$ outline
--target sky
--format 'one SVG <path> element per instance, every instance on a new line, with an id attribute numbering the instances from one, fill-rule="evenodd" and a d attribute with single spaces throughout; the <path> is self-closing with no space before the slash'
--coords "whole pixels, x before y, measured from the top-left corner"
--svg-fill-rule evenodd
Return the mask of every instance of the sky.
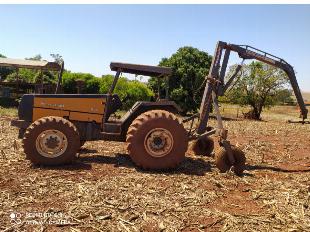
<path id="1" fill-rule="evenodd" d="M 310 92 L 310 5 L 0 5 L 0 17 L 1 27 L 0 32 L 0 53 L 10 58 L 22 58 L 31 57 L 40 53 L 44 59 L 51 60 L 50 53 L 57 53 L 61 54 L 65 61 L 65 68 L 75 72 L 87 72 L 99 76 L 112 73 L 109 68 L 110 61 L 157 65 L 162 58 L 170 56 L 183 46 L 192 46 L 213 55 L 217 40 L 238 44 L 248 44 L 283 58 L 293 66 L 296 72 L 300 87 L 304 91 Z M 232 62 L 238 62 L 235 57 Z"/>

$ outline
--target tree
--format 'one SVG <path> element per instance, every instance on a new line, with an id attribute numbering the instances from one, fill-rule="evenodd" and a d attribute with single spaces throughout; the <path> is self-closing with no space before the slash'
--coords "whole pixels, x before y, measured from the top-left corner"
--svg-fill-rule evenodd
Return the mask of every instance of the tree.
<path id="1" fill-rule="evenodd" d="M 60 64 L 64 61 L 62 56 L 59 54 L 55 54 L 53 53 L 49 55 L 54 59 L 54 61 Z"/>
<path id="2" fill-rule="evenodd" d="M 292 90 L 288 89 L 282 89 L 284 90 L 279 90 L 277 95 L 276 96 L 276 100 L 277 104 L 284 105 L 292 105 L 294 104 L 294 100 L 292 96 Z"/>
<path id="3" fill-rule="evenodd" d="M 43 83 L 56 83 L 57 81 L 57 73 L 55 72 L 46 70 L 41 72 L 40 70 L 23 68 L 19 68 L 18 71 L 18 78 L 21 82 L 32 83 L 41 83 L 43 80 Z M 11 81 L 13 82 L 17 80 L 17 76 L 16 69 L 15 71 L 14 68 L 10 74 L 6 76 L 6 81 Z M 24 58 L 27 60 L 41 61 L 43 57 L 39 54 L 38 54 L 34 56 L 29 58 Z"/>
<path id="4" fill-rule="evenodd" d="M 147 86 L 146 84 L 138 81 L 128 81 L 128 88 L 126 92 L 126 95 L 125 100 L 123 103 L 123 108 L 125 109 L 129 109 L 133 106 L 135 102 L 140 101 L 150 101 L 154 94 Z"/>
<path id="5" fill-rule="evenodd" d="M 76 80 L 84 80 L 84 87 L 82 93 L 92 94 L 96 94 L 100 93 L 103 94 L 107 94 L 114 80 L 114 76 L 110 75 L 105 75 L 100 78 L 96 77 L 91 74 L 83 73 L 73 73 L 65 71 L 63 75 L 63 89 L 65 93 L 77 93 L 77 89 Z M 146 84 L 136 81 L 131 81 L 124 77 L 120 77 L 115 88 L 114 93 L 118 94 L 119 97 L 122 101 L 122 109 L 126 110 L 132 107 L 136 101 L 149 101 L 155 94 L 148 88 Z"/>
<path id="6" fill-rule="evenodd" d="M 27 60 L 41 61 L 42 60 L 42 56 L 39 54 L 38 54 L 34 56 L 29 58 L 24 58 Z"/>
<path id="7" fill-rule="evenodd" d="M 244 116 L 251 118 L 259 120 L 261 118 L 261 114 L 264 108 L 269 107 L 277 103 L 277 97 L 287 86 L 288 82 L 288 78 L 284 71 L 266 64 L 259 62 L 253 62 L 248 65 L 244 65 L 239 79 L 234 86 L 226 95 L 230 102 L 238 104 L 243 106 L 248 104 L 253 109 Z"/>
<path id="8" fill-rule="evenodd" d="M 169 98 L 177 103 L 181 107 L 184 114 L 191 112 L 196 112 L 201 102 L 203 92 L 204 88 L 204 84 L 205 76 L 208 74 L 212 59 L 212 57 L 205 52 L 192 47 L 186 46 L 178 49 L 172 56 L 168 58 L 164 58 L 160 61 L 159 66 L 163 66 L 172 67 L 173 73 L 170 78 L 168 83 L 169 91 Z M 152 77 L 149 80 L 148 84 L 154 92 L 157 92 L 158 86 L 157 78 Z M 160 82 L 161 90 L 160 95 L 163 96 L 165 95 L 165 87 L 166 83 L 163 81 Z"/>
<path id="9" fill-rule="evenodd" d="M 154 94 L 151 89 L 148 88 L 147 85 L 141 82 L 134 80 L 128 80 L 128 79 L 124 77 L 120 77 L 117 83 L 115 88 L 114 93 L 118 94 L 122 102 L 122 108 L 123 110 L 127 110 L 131 108 L 134 104 L 135 102 L 140 101 L 150 101 L 150 100 L 154 95 Z M 102 76 L 100 86 L 100 93 L 107 93 L 109 90 L 112 84 L 114 77 L 111 75 L 105 75 L 107 76 Z"/>
<path id="10" fill-rule="evenodd" d="M 36 77 L 38 74 L 38 72 L 34 70 L 23 68 L 19 68 L 17 74 L 16 70 L 7 76 L 6 81 L 10 82 L 14 82 L 17 80 L 17 76 L 18 74 L 18 79 L 22 82 L 31 83 L 35 83 Z"/>
<path id="11" fill-rule="evenodd" d="M 64 93 L 69 93 L 74 94 L 72 93 L 77 93 L 77 80 L 81 80 L 85 82 L 85 87 L 83 91 L 83 93 L 87 93 L 91 94 L 91 93 L 95 94 L 99 92 L 100 86 L 99 88 L 100 82 L 95 80 L 97 79 L 94 75 L 87 73 L 72 73 L 69 71 L 65 71 L 63 74 L 62 78 L 62 82 Z"/>

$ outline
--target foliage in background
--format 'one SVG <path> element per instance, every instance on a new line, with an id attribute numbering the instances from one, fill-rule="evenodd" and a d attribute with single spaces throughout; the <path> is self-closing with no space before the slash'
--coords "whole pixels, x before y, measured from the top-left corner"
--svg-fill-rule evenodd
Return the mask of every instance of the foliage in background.
<path id="1" fill-rule="evenodd" d="M 282 101 L 288 97 L 285 93 L 286 88 L 288 83 L 288 78 L 286 74 L 281 70 L 266 64 L 259 62 L 252 62 L 251 64 L 243 66 L 240 78 L 232 89 L 226 93 L 226 97 L 229 102 L 241 105 L 242 106 L 249 105 L 253 109 L 245 116 L 255 119 L 260 119 L 261 113 L 265 107 L 269 107 L 275 105 L 280 98 Z"/>
<path id="2" fill-rule="evenodd" d="M 165 66 L 172 67 L 173 73 L 169 80 L 168 86 L 169 86 L 170 99 L 176 102 L 182 109 L 183 113 L 196 112 L 201 102 L 203 92 L 204 88 L 204 84 L 205 76 L 208 74 L 212 59 L 212 57 L 205 52 L 192 47 L 186 46 L 178 49 L 171 57 L 162 59 L 159 64 L 161 66 Z M 157 78 L 152 77 L 154 78 L 150 78 L 149 83 L 150 88 L 155 92 L 157 92 L 158 86 Z M 161 97 L 165 96 L 165 87 L 166 83 L 163 81 L 161 81 Z"/>
<path id="3" fill-rule="evenodd" d="M 96 77 L 91 74 L 81 73 L 73 73 L 66 71 L 63 75 L 63 87 L 64 93 L 77 93 L 77 88 L 76 81 L 80 80 L 84 81 L 84 86 L 81 93 L 90 94 L 106 94 L 109 90 L 115 76 L 109 75 L 105 75 L 100 78 Z M 120 77 L 114 91 L 119 96 L 122 101 L 123 105 L 122 109 L 126 110 L 132 107 L 133 104 L 137 101 L 149 101 L 155 94 L 148 88 L 146 84 L 136 81 L 131 81 L 124 77 Z"/>
<path id="4" fill-rule="evenodd" d="M 56 63 L 61 64 L 63 61 L 64 63 L 64 61 L 63 57 L 59 54 L 55 54 L 53 53 L 49 55 L 54 59 L 54 62 L 58 62 Z"/>
<path id="5" fill-rule="evenodd" d="M 288 80 L 286 76 L 282 71 L 259 62 L 255 62 L 244 66 L 240 79 L 231 90 L 225 96 L 220 97 L 220 101 L 230 103 L 242 105 L 249 105 L 253 108 L 250 113 L 251 117 L 259 119 L 263 108 L 271 106 L 275 104 L 293 104 L 292 93 L 287 87 Z M 172 54 L 169 58 L 163 58 L 159 63 L 160 66 L 165 66 L 172 67 L 173 71 L 168 83 L 169 93 L 169 98 L 174 101 L 181 107 L 184 114 L 189 113 L 196 112 L 200 105 L 205 84 L 205 77 L 208 73 L 211 64 L 212 58 L 208 53 L 201 51 L 196 48 L 187 46 L 179 48 L 176 53 Z M 154 94 L 158 89 L 158 79 L 153 77 L 149 79 L 148 85 L 137 81 L 132 81 L 122 76 L 116 86 L 115 91 L 123 101 L 123 109 L 128 109 L 137 101 L 143 100 L 148 101 L 153 98 Z M 113 81 L 113 75 L 105 75 L 99 78 L 87 73 L 74 73 L 65 70 L 63 74 L 63 89 L 65 93 L 77 93 L 77 80 L 82 80 L 84 83 L 83 89 L 81 93 L 90 94 L 107 93 Z M 44 83 L 57 83 L 57 73 L 49 71 L 42 72 L 35 70 L 21 68 L 19 71 L 19 80 L 23 82 L 34 83 L 41 83 L 42 79 Z M 0 75 L 3 81 L 16 81 L 16 72 L 13 68 L 0 67 Z M 161 88 L 160 94 L 162 98 L 165 96 L 165 88 L 166 84 L 165 80 L 160 79 L 159 84 Z M 56 54 L 51 54 L 54 60 L 59 63 L 63 61 L 62 55 Z M 25 59 L 34 60 L 42 60 L 41 54 Z M 5 56 L 0 54 L 0 58 Z"/>
<path id="6" fill-rule="evenodd" d="M 103 94 L 107 93 L 109 89 L 113 82 L 114 76 L 110 75 L 106 75 L 99 78 L 91 74 L 87 73 L 75 73 L 65 70 L 63 74 L 62 85 L 64 93 L 72 94 L 77 93 L 77 81 L 83 81 L 83 85 L 81 93 L 86 94 Z M 118 82 L 116 87 L 114 93 L 118 94 L 121 100 L 123 100 L 123 109 L 128 109 L 137 101 L 149 101 L 155 94 L 148 88 L 146 84 L 135 81 L 131 81 L 124 77 L 121 77 Z M 42 79 L 44 83 L 57 83 L 57 73 L 49 71 L 43 71 L 42 73 L 38 70 L 34 70 L 30 69 L 20 68 L 18 74 L 18 78 L 21 82 L 34 83 L 41 83 Z M 0 67 L 0 75 L 4 80 L 9 82 L 13 82 L 17 80 L 17 75 L 16 70 L 7 68 Z M 58 54 L 51 54 L 55 62 L 61 63 L 63 60 L 62 56 Z M 42 60 L 41 55 L 36 55 L 25 60 Z M 0 57 L 6 57 L 4 56 L 0 54 Z"/>
<path id="7" fill-rule="evenodd" d="M 16 70 L 13 69 L 10 73 L 10 74 L 6 76 L 5 80 L 8 82 L 13 82 L 17 80 L 17 77 L 20 82 L 32 83 L 41 83 L 42 80 L 44 84 L 45 83 L 56 83 L 57 81 L 57 77 L 56 72 L 50 71 L 42 71 L 33 69 L 20 68 L 18 71 L 18 78 L 17 75 Z M 29 58 L 24 58 L 27 60 L 32 60 L 41 61 L 43 57 L 39 54 Z"/>
<path id="8" fill-rule="evenodd" d="M 18 74 L 18 80 L 22 82 L 29 83 L 41 83 L 43 77 L 43 83 L 55 83 L 57 82 L 56 75 L 49 71 L 43 71 L 42 74 L 38 70 L 34 70 L 22 68 L 20 68 Z M 17 74 L 14 70 L 14 72 L 10 74 L 6 77 L 6 81 L 9 82 L 13 82 L 17 80 Z"/>
<path id="9" fill-rule="evenodd" d="M 154 96 L 154 94 L 152 90 L 147 87 L 147 85 L 138 81 L 128 81 L 127 79 L 127 83 L 126 100 L 123 104 L 125 109 L 127 109 L 131 107 L 135 102 L 140 101 L 151 101 L 151 100 Z"/>
<path id="10" fill-rule="evenodd" d="M 290 89 L 281 89 L 281 91 L 280 89 L 275 97 L 276 98 L 275 100 L 276 104 L 281 105 L 294 105 L 295 103 L 295 102 L 292 96 L 293 96 L 293 91 Z"/>
<path id="11" fill-rule="evenodd" d="M 115 88 L 114 93 L 118 94 L 123 103 L 123 109 L 128 109 L 137 101 L 150 101 L 151 99 L 154 95 L 153 91 L 147 87 L 147 85 L 141 82 L 133 80 L 128 80 L 128 79 L 124 77 L 120 77 Z M 114 78 L 112 75 L 107 75 L 102 77 L 100 89 L 100 93 L 107 93 L 109 90 Z"/>
<path id="12" fill-rule="evenodd" d="M 64 93 L 70 93 L 72 94 L 77 93 L 77 80 L 81 80 L 85 82 L 86 85 L 84 89 L 84 93 L 89 93 L 87 94 L 94 93 L 99 93 L 99 77 L 97 84 L 92 83 L 94 84 L 91 85 L 90 82 L 94 82 L 95 80 L 96 77 L 94 75 L 86 73 L 73 73 L 69 71 L 65 71 L 63 74 L 62 79 L 62 85 Z"/>

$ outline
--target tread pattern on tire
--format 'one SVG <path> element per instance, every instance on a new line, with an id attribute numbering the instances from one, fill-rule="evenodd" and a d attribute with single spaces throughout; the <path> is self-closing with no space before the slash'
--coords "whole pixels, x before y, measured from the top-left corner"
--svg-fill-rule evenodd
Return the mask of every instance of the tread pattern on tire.
<path id="1" fill-rule="evenodd" d="M 129 128 L 127 132 L 126 142 L 128 142 L 127 151 L 128 149 L 129 154 L 133 160 L 136 165 L 145 169 L 164 169 L 173 168 L 177 166 L 183 159 L 188 145 L 186 131 L 183 126 L 179 119 L 172 113 L 164 110 L 152 110 L 144 113 L 138 116 L 132 123 Z M 148 121 L 156 119 L 160 119 L 158 118 L 162 118 L 167 119 L 174 123 L 179 127 L 182 128 L 182 132 L 186 138 L 186 141 L 176 141 L 174 142 L 187 143 L 180 146 L 184 149 L 180 149 L 180 156 L 174 157 L 173 156 L 174 160 L 167 165 L 163 167 L 156 167 L 156 165 L 149 164 L 146 162 L 142 162 L 138 159 L 135 159 L 135 155 L 133 149 L 138 144 L 134 144 L 134 139 L 137 134 L 141 128 L 143 128 Z M 160 157 L 156 159 L 161 159 Z M 140 142 L 143 143 L 143 141 Z M 180 157 L 183 156 L 183 158 Z"/>
<path id="2" fill-rule="evenodd" d="M 74 124 L 67 120 L 61 117 L 53 116 L 48 116 L 39 119 L 32 123 L 26 130 L 22 141 L 22 145 L 25 153 L 28 159 L 29 159 L 35 164 L 41 164 L 40 159 L 36 159 L 33 153 L 35 152 L 33 148 L 33 144 L 35 144 L 35 139 L 32 138 L 32 133 L 38 128 L 44 125 L 49 123 L 62 124 L 63 127 L 65 127 L 69 128 L 72 132 L 71 136 L 74 138 L 70 140 L 78 140 L 76 141 L 68 141 L 68 143 L 73 142 L 78 142 L 78 146 L 76 145 L 79 149 L 80 145 L 79 133 L 78 131 Z M 76 157 L 74 156 L 73 156 L 68 159 L 64 160 L 63 164 L 69 163 L 73 162 Z M 46 165 L 58 165 L 57 161 L 56 163 L 51 163 Z"/>

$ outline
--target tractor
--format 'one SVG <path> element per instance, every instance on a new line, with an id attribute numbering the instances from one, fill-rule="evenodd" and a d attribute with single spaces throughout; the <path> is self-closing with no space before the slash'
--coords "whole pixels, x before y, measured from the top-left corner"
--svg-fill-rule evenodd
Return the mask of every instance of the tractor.
<path id="1" fill-rule="evenodd" d="M 243 65 L 238 65 L 235 71 L 231 77 L 226 78 L 225 75 L 230 53 L 235 52 L 243 59 L 255 59 L 283 69 L 287 74 L 289 78 L 301 111 L 302 120 L 307 119 L 307 111 L 292 66 L 282 59 L 247 45 L 235 45 L 219 41 L 216 47 L 209 73 L 206 77 L 206 84 L 200 108 L 198 113 L 182 120 L 177 115 L 181 110 L 175 102 L 169 100 L 168 88 L 164 97 L 160 96 L 159 90 L 157 100 L 153 102 L 138 101 L 132 107 L 120 120 L 116 120 L 111 116 L 123 105 L 117 94 L 113 93 L 121 73 L 127 73 L 148 76 L 157 77 L 158 81 L 163 78 L 167 81 L 172 72 L 172 68 L 112 62 L 110 66 L 111 70 L 116 72 L 113 82 L 107 94 L 58 94 L 56 89 L 55 94 L 27 94 L 23 96 L 19 106 L 18 114 L 19 120 L 12 120 L 12 125 L 19 128 L 19 137 L 22 138 L 24 151 L 28 159 L 34 164 L 49 165 L 60 165 L 73 162 L 79 150 L 85 141 L 104 140 L 126 142 L 129 155 L 135 164 L 144 169 L 155 170 L 173 168 L 179 165 L 185 157 L 189 141 L 194 141 L 193 150 L 197 155 L 205 155 L 209 156 L 213 153 L 214 141 L 210 135 L 215 135 L 222 149 L 215 157 L 215 163 L 222 173 L 231 169 L 238 175 L 242 174 L 245 168 L 246 157 L 242 150 L 230 144 L 228 137 L 228 131 L 224 128 L 219 110 L 218 97 L 223 95 L 236 78 Z M 209 117 L 211 106 L 215 113 L 217 121 L 217 128 L 208 126 Z M 185 129 L 185 123 L 190 124 L 189 128 Z M 61 76 L 58 80 L 58 87 L 61 82 Z"/>

